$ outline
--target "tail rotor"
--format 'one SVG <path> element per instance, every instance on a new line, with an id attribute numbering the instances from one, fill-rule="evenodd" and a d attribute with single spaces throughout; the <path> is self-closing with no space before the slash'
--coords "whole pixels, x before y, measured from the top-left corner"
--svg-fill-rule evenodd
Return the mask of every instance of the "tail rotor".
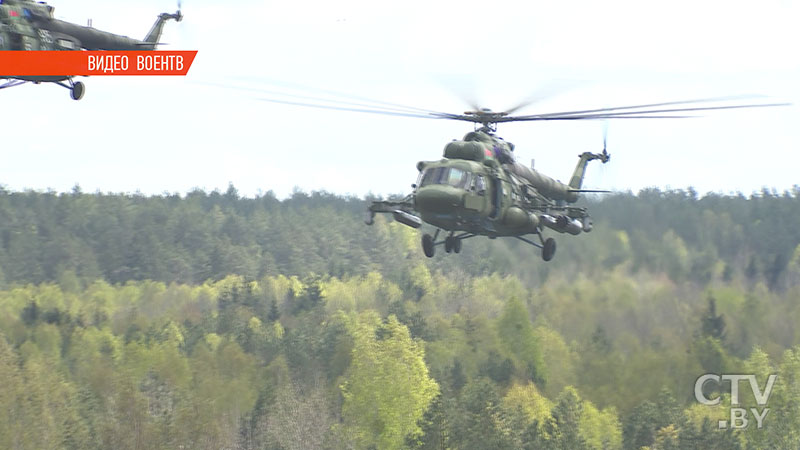
<path id="1" fill-rule="evenodd" d="M 608 122 L 604 120 L 603 135 L 603 152 L 599 155 L 601 160 L 605 165 L 610 159 L 610 155 L 607 151 L 607 142 L 608 126 Z"/>

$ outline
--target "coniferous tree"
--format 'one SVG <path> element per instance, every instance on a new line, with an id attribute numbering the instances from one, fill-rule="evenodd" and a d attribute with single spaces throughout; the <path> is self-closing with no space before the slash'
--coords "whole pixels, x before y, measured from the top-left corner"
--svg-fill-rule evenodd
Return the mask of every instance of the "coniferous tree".
<path id="1" fill-rule="evenodd" d="M 716 306 L 716 299 L 709 295 L 707 307 L 701 318 L 702 335 L 708 337 L 723 341 L 725 337 L 725 320 L 722 314 L 717 315 Z"/>

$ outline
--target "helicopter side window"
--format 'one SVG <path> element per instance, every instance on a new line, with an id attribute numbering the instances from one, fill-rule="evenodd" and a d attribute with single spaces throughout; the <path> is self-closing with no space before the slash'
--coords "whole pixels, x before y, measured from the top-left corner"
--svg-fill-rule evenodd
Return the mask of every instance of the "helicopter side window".
<path id="1" fill-rule="evenodd" d="M 475 192 L 479 195 L 485 195 L 486 188 L 484 178 L 482 175 L 477 175 L 474 179 L 471 190 Z"/>
<path id="2" fill-rule="evenodd" d="M 460 187 L 464 189 L 469 189 L 472 184 L 473 174 L 469 172 L 465 172 L 465 175 L 464 180 L 461 186 Z"/>
<path id="3" fill-rule="evenodd" d="M 464 188 L 466 184 L 467 178 L 467 174 L 462 170 L 455 168 L 450 168 L 449 173 L 447 173 L 446 177 L 447 178 L 443 177 L 444 184 L 447 184 L 459 188 Z"/>

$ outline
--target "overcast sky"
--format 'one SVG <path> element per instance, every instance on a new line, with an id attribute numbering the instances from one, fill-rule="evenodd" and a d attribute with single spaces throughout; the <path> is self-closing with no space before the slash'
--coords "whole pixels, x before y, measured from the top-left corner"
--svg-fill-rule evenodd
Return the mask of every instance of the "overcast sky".
<path id="1" fill-rule="evenodd" d="M 225 190 L 231 182 L 246 196 L 272 190 L 281 198 L 296 188 L 356 195 L 406 193 L 416 178 L 416 161 L 440 159 L 445 143 L 472 130 L 472 124 L 311 109 L 264 102 L 276 92 L 319 95 L 323 89 L 440 111 L 462 113 L 471 101 L 501 111 L 534 94 L 547 96 L 519 113 L 530 114 L 743 94 L 762 94 L 767 102 L 793 102 L 791 107 L 706 113 L 702 118 L 675 120 L 620 120 L 607 122 L 610 164 L 590 166 L 586 187 L 635 191 L 648 186 L 696 189 L 701 192 L 752 192 L 768 186 L 782 191 L 800 183 L 796 170 L 800 159 L 800 1 L 536 1 L 516 2 L 430 1 L 227 1 L 183 0 L 184 22 L 166 24 L 162 49 L 200 50 L 188 77 L 94 77 L 81 79 L 88 86 L 82 101 L 72 101 L 67 90 L 54 85 L 28 85 L 0 91 L 0 104 L 4 113 L 0 146 L 0 182 L 5 188 L 67 191 L 77 183 L 87 192 L 185 193 L 194 188 Z M 497 134 L 516 144 L 517 158 L 556 178 L 568 180 L 580 152 L 602 150 L 603 122 L 501 124 Z M 142 39 L 158 13 L 177 9 L 174 2 L 155 0 L 125 2 L 53 0 L 56 17 L 84 24 L 91 17 L 96 28 Z"/>

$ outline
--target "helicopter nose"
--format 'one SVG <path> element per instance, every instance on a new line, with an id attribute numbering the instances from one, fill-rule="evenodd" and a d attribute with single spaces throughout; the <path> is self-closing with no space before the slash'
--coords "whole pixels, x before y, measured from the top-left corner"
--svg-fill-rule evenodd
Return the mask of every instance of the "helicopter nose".
<path id="1" fill-rule="evenodd" d="M 456 188 L 444 185 L 434 185 L 421 188 L 417 191 L 415 198 L 416 200 L 416 207 L 420 212 L 435 213 L 449 213 L 454 211 L 463 205 L 463 192 Z"/>

